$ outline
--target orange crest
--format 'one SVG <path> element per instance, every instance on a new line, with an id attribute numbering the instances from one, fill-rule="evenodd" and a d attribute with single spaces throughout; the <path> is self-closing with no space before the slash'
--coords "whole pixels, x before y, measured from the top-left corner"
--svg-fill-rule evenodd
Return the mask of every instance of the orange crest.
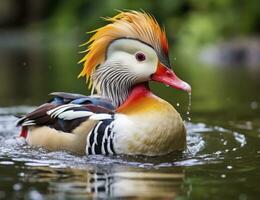
<path id="1" fill-rule="evenodd" d="M 168 44 L 166 36 L 165 31 L 161 29 L 158 23 L 154 17 L 144 12 L 130 11 L 125 12 L 120 12 L 115 16 L 111 18 L 105 18 L 106 21 L 110 22 L 110 23 L 96 30 L 91 31 L 95 33 L 84 45 L 90 45 L 86 51 L 87 53 L 80 62 L 84 62 L 84 66 L 83 69 L 79 75 L 80 78 L 86 76 L 87 80 L 88 81 L 98 65 L 104 62 L 106 51 L 109 45 L 113 40 L 121 38 L 130 38 L 137 39 L 146 43 L 152 46 L 158 54 L 164 55 L 168 56 Z M 92 81 L 90 79 L 90 87 Z"/>

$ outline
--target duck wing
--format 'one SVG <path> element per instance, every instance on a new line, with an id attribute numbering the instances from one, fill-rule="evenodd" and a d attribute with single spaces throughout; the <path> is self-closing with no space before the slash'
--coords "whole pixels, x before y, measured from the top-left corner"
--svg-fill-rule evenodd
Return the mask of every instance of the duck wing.
<path id="1" fill-rule="evenodd" d="M 54 97 L 48 102 L 56 103 L 60 103 L 64 104 L 68 103 L 81 104 L 90 104 L 105 108 L 109 109 L 110 110 L 115 110 L 115 108 L 112 104 L 112 103 L 109 99 L 99 96 L 95 95 L 89 96 L 84 95 L 75 93 L 56 92 L 55 92 L 48 94 Z"/>
<path id="2" fill-rule="evenodd" d="M 35 109 L 35 110 L 21 118 L 17 123 L 17 126 L 27 127 L 32 126 L 48 126 L 52 128 L 66 132 L 70 132 L 77 127 L 83 122 L 89 119 L 95 119 L 99 120 L 103 118 L 108 118 L 113 116 L 115 108 L 109 100 L 98 96 L 87 96 L 79 94 L 58 92 L 49 94 L 53 96 L 51 100 Z"/>

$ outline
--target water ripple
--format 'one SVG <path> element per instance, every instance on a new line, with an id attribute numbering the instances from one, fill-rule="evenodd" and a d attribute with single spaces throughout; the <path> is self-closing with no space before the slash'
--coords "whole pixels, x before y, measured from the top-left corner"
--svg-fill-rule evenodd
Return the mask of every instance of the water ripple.
<path id="1" fill-rule="evenodd" d="M 35 149 L 28 146 L 23 138 L 17 138 L 16 136 L 19 130 L 15 125 L 17 118 L 11 115 L 0 115 L 0 154 L 1 160 L 0 165 L 16 162 L 23 162 L 25 166 L 34 167 L 47 166 L 53 168 L 62 168 L 71 167 L 84 168 L 87 164 L 88 166 L 99 165 L 108 165 L 115 164 L 133 166 L 143 168 L 154 168 L 178 166 L 191 166 L 221 162 L 227 157 L 230 152 L 236 152 L 247 145 L 247 141 L 245 135 L 219 126 L 209 126 L 203 123 L 194 123 L 190 122 L 186 123 L 187 133 L 187 151 L 174 153 L 166 156 L 159 157 L 131 156 L 120 156 L 122 155 L 108 157 L 104 156 L 76 156 L 64 151 L 50 152 L 40 148 Z M 32 107 L 21 107 L 21 111 L 26 111 Z M 0 109 L 0 112 L 4 113 L 5 109 Z M 236 158 L 244 155 L 236 154 Z"/>

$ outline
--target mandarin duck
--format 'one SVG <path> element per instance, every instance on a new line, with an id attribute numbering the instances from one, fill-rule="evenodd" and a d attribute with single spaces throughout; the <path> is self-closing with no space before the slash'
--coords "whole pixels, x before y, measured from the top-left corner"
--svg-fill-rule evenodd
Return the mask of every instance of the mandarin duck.
<path id="1" fill-rule="evenodd" d="M 28 144 L 35 147 L 42 147 L 50 151 L 65 150 L 75 153 L 89 155 L 98 154 L 111 155 L 116 154 L 143 155 L 154 156 L 167 154 L 176 150 L 183 150 L 186 145 L 186 130 L 181 116 L 170 103 L 153 94 L 149 88 L 148 81 L 155 81 L 163 83 L 174 88 L 190 92 L 190 85 L 178 78 L 171 69 L 168 53 L 168 45 L 165 30 L 161 29 L 155 18 L 144 12 L 130 11 L 120 12 L 112 18 L 105 18 L 108 24 L 94 31 L 93 35 L 85 45 L 89 45 L 82 60 L 83 69 L 78 77 L 86 77 L 87 81 L 92 89 L 92 96 L 87 96 L 78 94 L 57 92 L 52 94 L 53 99 L 42 105 L 32 112 L 19 119 L 17 124 L 22 127 L 20 136 L 25 138 Z"/>

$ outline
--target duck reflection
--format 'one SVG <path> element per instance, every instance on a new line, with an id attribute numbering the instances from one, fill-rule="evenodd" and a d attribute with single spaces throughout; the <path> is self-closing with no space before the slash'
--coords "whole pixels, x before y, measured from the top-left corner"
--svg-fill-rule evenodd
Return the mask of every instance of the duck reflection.
<path id="1" fill-rule="evenodd" d="M 92 191 L 98 197 L 100 193 L 104 192 L 106 196 L 111 197 L 138 197 L 136 196 L 145 197 L 166 197 L 173 198 L 179 193 L 181 189 L 184 176 L 183 173 L 161 173 L 157 172 L 130 171 L 126 172 L 118 172 L 103 176 L 96 176 L 96 179 L 93 180 L 93 185 L 94 187 Z M 103 181 L 103 184 L 100 183 Z"/>
<path id="2" fill-rule="evenodd" d="M 109 172 L 105 172 L 101 170 L 96 171 L 75 169 L 66 170 L 58 169 L 52 169 L 48 167 L 41 167 L 32 175 L 27 176 L 30 180 L 30 182 L 48 182 L 48 189 L 52 197 L 60 197 L 69 195 L 74 198 L 81 197 L 115 198 L 125 197 L 134 198 L 142 198 L 146 197 L 161 198 L 174 198 L 177 196 L 187 195 L 188 190 L 185 186 L 184 181 L 184 170 L 180 167 L 173 168 L 165 170 L 160 169 L 160 170 L 151 169 L 151 170 L 136 168 L 118 167 L 114 168 Z"/>

